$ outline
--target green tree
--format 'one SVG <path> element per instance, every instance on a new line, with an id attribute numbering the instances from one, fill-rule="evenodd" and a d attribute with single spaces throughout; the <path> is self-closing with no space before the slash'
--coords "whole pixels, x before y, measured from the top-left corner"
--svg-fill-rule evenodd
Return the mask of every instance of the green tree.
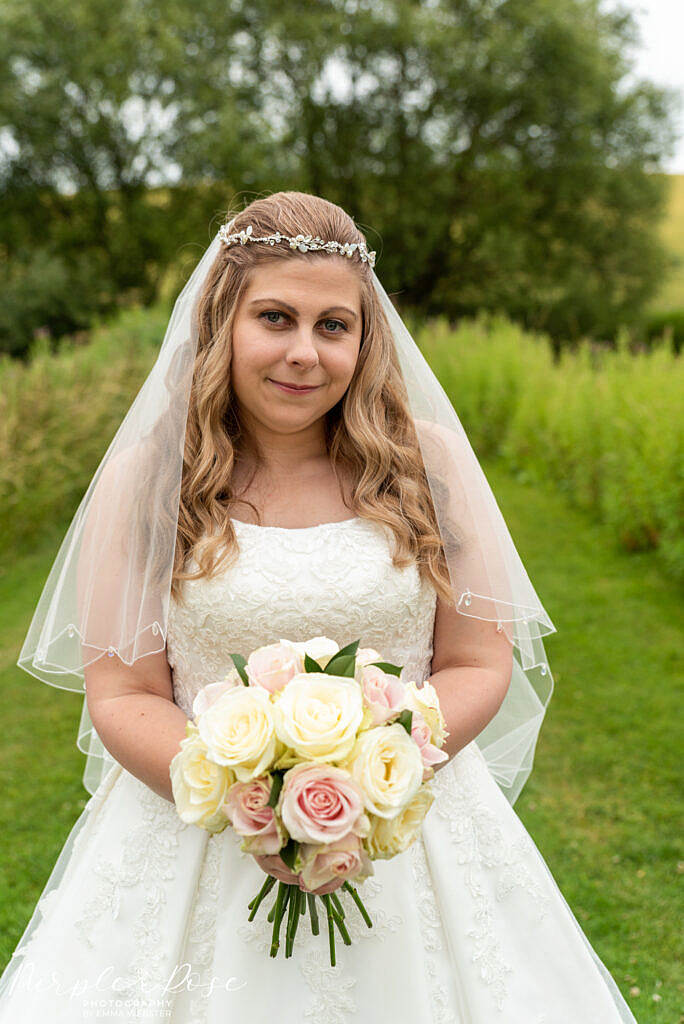
<path id="1" fill-rule="evenodd" d="M 46 247 L 45 261 L 61 259 L 68 270 L 85 252 L 101 283 L 94 305 L 155 296 L 162 272 L 186 241 L 207 245 L 207 222 L 215 222 L 236 197 L 293 188 L 319 193 L 349 209 L 379 254 L 378 269 L 402 305 L 456 317 L 482 309 L 499 309 L 560 339 L 588 333 L 611 336 L 619 323 L 633 321 L 662 278 L 669 262 L 656 233 L 665 198 L 658 163 L 673 148 L 675 95 L 648 82 L 625 83 L 636 30 L 630 13 L 601 11 L 599 0 L 337 0 L 248 0 L 124 0 L 115 6 L 100 0 L 6 0 L 0 11 L 0 136 L 8 142 L 0 167 L 0 269 L 32 244 Z"/>

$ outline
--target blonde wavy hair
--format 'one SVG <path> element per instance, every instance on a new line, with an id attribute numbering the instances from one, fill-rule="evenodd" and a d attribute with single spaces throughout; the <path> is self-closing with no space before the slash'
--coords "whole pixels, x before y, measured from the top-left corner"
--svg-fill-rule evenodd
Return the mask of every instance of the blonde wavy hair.
<path id="1" fill-rule="evenodd" d="M 182 581 L 210 577 L 234 561 L 240 551 L 228 510 L 238 498 L 234 488 L 234 471 L 249 442 L 240 419 L 231 383 L 232 331 L 237 308 L 256 267 L 279 260 L 341 259 L 358 274 L 361 289 L 362 339 L 354 374 L 342 399 L 325 416 L 326 449 L 337 480 L 343 468 L 352 484 L 350 509 L 359 516 L 388 526 L 397 540 L 391 558 L 396 569 L 415 563 L 445 601 L 453 603 L 446 561 L 429 486 L 393 340 L 391 330 L 372 283 L 372 269 L 355 254 L 352 259 L 335 253 L 293 251 L 287 241 L 273 245 L 257 244 L 222 246 L 209 272 L 198 306 L 198 337 L 186 429 L 171 593 L 182 602 Z M 293 191 L 282 191 L 252 201 L 241 212 L 226 215 L 226 222 L 235 216 L 231 230 L 237 233 L 251 224 L 254 236 L 279 232 L 286 235 L 309 234 L 344 243 L 367 241 L 350 216 L 339 206 L 316 195 Z M 263 461 L 250 445 L 249 451 L 257 470 Z M 199 569 L 186 570 L 192 554 Z"/>

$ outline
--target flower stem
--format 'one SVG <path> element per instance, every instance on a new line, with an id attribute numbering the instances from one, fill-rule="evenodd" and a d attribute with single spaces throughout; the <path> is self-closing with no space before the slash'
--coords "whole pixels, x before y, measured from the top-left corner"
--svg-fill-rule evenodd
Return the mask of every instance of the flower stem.
<path id="1" fill-rule="evenodd" d="M 288 887 L 286 883 L 279 881 L 277 895 L 274 907 L 274 916 L 270 956 L 276 957 L 279 946 L 279 934 L 281 921 L 284 909 L 284 902 L 286 898 L 286 891 Z"/>
<path id="2" fill-rule="evenodd" d="M 285 954 L 287 958 L 292 955 L 294 940 L 300 915 L 299 908 L 300 889 L 298 885 L 290 885 L 292 891 L 290 895 L 289 913 L 286 936 L 286 950 Z"/>
<path id="3" fill-rule="evenodd" d="M 312 934 L 317 935 L 319 934 L 319 930 L 318 917 L 316 905 L 316 896 L 310 892 L 306 894 L 310 914 Z"/>
<path id="4" fill-rule="evenodd" d="M 267 875 L 266 879 L 259 892 L 250 902 L 248 906 L 252 909 L 248 919 L 250 922 L 254 917 L 261 902 L 270 891 L 277 879 L 271 875 Z"/>
<path id="5" fill-rule="evenodd" d="M 329 942 L 330 960 L 331 966 L 336 966 L 335 953 L 334 920 L 331 901 L 328 894 L 321 895 L 326 907 L 328 927 Z"/>
<path id="6" fill-rule="evenodd" d="M 372 927 L 372 922 L 364 905 L 356 889 L 346 880 L 341 887 L 351 894 L 368 927 Z"/>
<path id="7" fill-rule="evenodd" d="M 331 899 L 333 903 L 339 914 L 340 918 L 344 919 L 345 915 L 344 910 L 338 896 L 335 892 L 330 893 Z"/>
<path id="8" fill-rule="evenodd" d="M 342 936 L 344 942 L 347 946 L 351 944 L 351 939 L 343 920 L 336 908 L 336 907 L 331 895 L 331 903 L 330 903 L 334 920 L 338 927 Z"/>

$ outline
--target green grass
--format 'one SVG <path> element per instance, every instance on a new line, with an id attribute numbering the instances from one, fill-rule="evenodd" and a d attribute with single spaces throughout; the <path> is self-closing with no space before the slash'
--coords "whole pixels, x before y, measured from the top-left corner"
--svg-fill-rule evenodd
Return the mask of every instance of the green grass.
<path id="1" fill-rule="evenodd" d="M 589 521 L 580 510 L 569 508 L 552 485 L 514 481 L 500 464 L 486 463 L 484 468 L 532 580 L 558 631 L 545 641 L 556 687 L 538 743 L 535 768 L 515 808 L 540 850 L 587 937 L 616 980 L 641 1024 L 675 1024 L 682 999 L 681 951 L 677 947 L 682 908 L 675 889 L 684 856 L 676 844 L 676 828 L 681 819 L 677 724 L 682 702 L 682 616 L 677 588 L 665 579 L 648 552 L 629 554 L 619 548 L 609 527 Z M 0 887 L 0 960 L 5 964 L 17 942 L 68 833 L 88 796 L 80 783 L 84 760 L 74 746 L 82 698 L 47 686 L 18 669 L 14 664 L 65 524 L 60 524 L 50 541 L 8 566 L 0 578 L 0 600 L 6 611 L 0 631 L 0 689 L 5 709 L 19 709 L 14 716 L 5 715 L 4 738 L 0 754 L 0 833 L 2 840 Z M 635 985 L 641 995 L 628 995 Z"/>

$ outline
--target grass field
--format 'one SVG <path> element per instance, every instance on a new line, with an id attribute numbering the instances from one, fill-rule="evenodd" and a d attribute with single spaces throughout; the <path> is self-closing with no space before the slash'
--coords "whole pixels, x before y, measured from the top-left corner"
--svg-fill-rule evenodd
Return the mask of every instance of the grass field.
<path id="1" fill-rule="evenodd" d="M 649 553 L 629 554 L 617 548 L 608 527 L 590 523 L 581 511 L 569 508 L 553 487 L 513 481 L 497 463 L 483 465 L 535 587 L 559 632 L 545 639 L 556 687 L 538 743 L 535 768 L 515 807 L 597 953 L 613 975 L 641 1024 L 675 1024 L 684 994 L 679 940 L 683 907 L 677 893 L 684 862 L 677 835 L 682 807 L 677 726 L 682 700 L 682 616 L 676 588 L 658 572 Z M 47 686 L 14 666 L 37 598 L 53 559 L 65 524 L 59 524 L 49 542 L 4 569 L 0 578 L 0 602 L 7 611 L 0 629 L 0 690 L 5 710 L 4 736 L 0 754 L 0 960 L 4 966 L 17 942 L 68 833 L 88 797 L 81 785 L 83 758 L 74 745 L 82 698 Z"/>

